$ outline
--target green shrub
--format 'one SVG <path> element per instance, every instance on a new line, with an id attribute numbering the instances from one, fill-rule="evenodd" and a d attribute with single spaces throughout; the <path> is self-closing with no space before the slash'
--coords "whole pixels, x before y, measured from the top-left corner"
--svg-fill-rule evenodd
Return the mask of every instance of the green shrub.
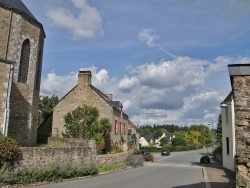
<path id="1" fill-rule="evenodd" d="M 210 163 L 210 158 L 208 154 L 203 155 L 200 159 L 200 164 L 204 164 L 203 163 L 205 164 Z"/>
<path id="2" fill-rule="evenodd" d="M 4 165 L 11 166 L 15 164 L 13 163 L 17 160 L 20 155 L 19 147 L 17 142 L 14 139 L 6 137 L 0 137 L 0 168 L 4 166 Z"/>
<path id="3" fill-rule="evenodd" d="M 77 167 L 60 167 L 55 165 L 51 165 L 51 166 L 41 169 L 34 169 L 36 168 L 30 169 L 22 169 L 15 171 L 8 171 L 4 173 L 0 176 L 0 186 L 4 185 L 23 184 L 24 184 L 47 181 L 47 182 L 56 181 L 61 181 L 62 179 L 66 179 L 71 178 L 97 174 L 97 168 L 93 165 L 91 165 L 87 167 L 75 166 Z"/>
<path id="4" fill-rule="evenodd" d="M 143 166 L 144 160 L 143 156 L 141 155 L 129 155 L 126 161 L 127 166 L 137 167 L 142 166 Z"/>
<path id="5" fill-rule="evenodd" d="M 154 162 L 154 158 L 152 154 L 149 154 L 145 156 L 145 161 L 149 161 Z"/>

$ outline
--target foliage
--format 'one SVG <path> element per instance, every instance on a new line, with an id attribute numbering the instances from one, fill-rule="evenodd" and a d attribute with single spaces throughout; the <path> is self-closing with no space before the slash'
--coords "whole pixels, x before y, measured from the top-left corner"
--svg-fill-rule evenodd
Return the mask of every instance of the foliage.
<path id="1" fill-rule="evenodd" d="M 203 155 L 200 159 L 200 164 L 202 164 L 205 163 L 203 164 L 210 163 L 210 158 L 208 154 Z"/>
<path id="2" fill-rule="evenodd" d="M 167 130 L 163 128 L 159 129 L 158 129 L 154 131 L 153 132 L 153 136 L 154 138 L 158 138 L 162 136 L 163 133 L 167 133 Z"/>
<path id="3" fill-rule="evenodd" d="M 201 143 L 204 147 L 205 146 L 211 145 L 212 141 L 212 133 L 208 126 L 202 125 L 194 125 L 190 126 L 190 131 L 195 131 L 199 132 L 199 134 L 197 138 L 193 137 L 193 141 L 198 143 L 195 144 Z M 198 141 L 197 139 L 198 137 Z"/>
<path id="4" fill-rule="evenodd" d="M 14 165 L 14 163 L 18 158 L 20 154 L 19 150 L 19 146 L 17 142 L 13 139 L 8 137 L 0 137 L 0 168 L 4 166 L 5 165 L 9 166 Z"/>
<path id="5" fill-rule="evenodd" d="M 126 161 L 127 166 L 137 167 L 142 166 L 143 166 L 144 161 L 144 157 L 139 153 L 137 154 L 135 154 L 129 155 Z"/>
<path id="6" fill-rule="evenodd" d="M 197 131 L 191 130 L 189 133 L 187 138 L 188 138 L 190 144 L 193 145 L 197 145 L 198 143 L 198 139 L 201 135 L 199 131 Z"/>
<path id="7" fill-rule="evenodd" d="M 99 116 L 99 112 L 97 108 L 96 107 L 84 105 L 83 107 L 77 107 L 74 111 L 70 112 L 64 117 L 65 121 L 66 132 L 64 134 L 63 132 L 63 137 L 70 138 L 88 139 L 92 139 L 96 141 L 97 148 L 99 153 L 103 150 L 106 149 L 106 145 L 110 139 L 110 134 L 112 127 L 112 126 L 108 118 L 103 118 L 98 121 Z"/>
<path id="8" fill-rule="evenodd" d="M 175 146 L 186 146 L 187 144 L 187 139 L 182 137 L 176 137 L 171 140 L 172 141 L 172 145 Z"/>
<path id="9" fill-rule="evenodd" d="M 155 162 L 154 161 L 154 156 L 151 154 L 147 154 L 145 157 L 145 161 Z"/>
<path id="10" fill-rule="evenodd" d="M 221 113 L 218 118 L 218 120 L 216 132 L 216 139 L 219 144 L 222 145 L 222 118 Z"/>
<path id="11" fill-rule="evenodd" d="M 44 121 L 45 120 L 46 120 L 53 110 L 53 108 L 58 102 L 58 96 L 57 96 L 53 94 L 53 96 L 52 97 L 44 96 L 40 96 L 39 101 L 38 118 L 38 126 L 40 126 Z"/>
<path id="12" fill-rule="evenodd" d="M 119 146 L 112 146 L 112 148 L 110 152 L 110 154 L 113 154 L 120 153 L 124 152 L 123 148 Z"/>
<path id="13" fill-rule="evenodd" d="M 3 185 L 10 184 L 8 185 L 19 184 L 25 184 L 38 182 L 49 181 L 47 182 L 56 181 L 60 181 L 63 179 L 73 178 L 78 177 L 97 174 L 97 169 L 96 167 L 92 165 L 87 167 L 78 166 L 72 167 L 67 166 L 63 167 L 60 167 L 55 165 L 51 165 L 42 169 L 28 168 L 30 169 L 23 169 L 11 172 L 6 172 L 0 176 L 0 186 Z"/>
<path id="14" fill-rule="evenodd" d="M 160 146 L 164 146 L 168 144 L 169 142 L 167 138 L 162 138 L 160 141 Z"/>
<path id="15" fill-rule="evenodd" d="M 179 132 L 181 131 L 187 133 L 189 131 L 189 127 L 187 126 L 181 126 L 170 124 L 172 125 L 154 125 L 153 127 L 150 125 L 144 125 L 140 126 L 139 131 L 140 134 L 143 135 L 153 135 L 153 134 L 156 130 L 163 129 L 167 131 L 164 133 L 170 133 Z M 154 138 L 157 138 L 159 137 L 157 134 L 157 137 Z M 162 135 L 161 133 L 160 137 L 161 135 Z"/>
<path id="16" fill-rule="evenodd" d="M 125 162 L 122 162 L 122 163 L 110 165 L 104 165 L 99 168 L 98 168 L 97 172 L 99 173 L 111 171 L 119 169 L 127 168 L 125 167 L 127 166 Z"/>
<path id="17" fill-rule="evenodd" d="M 220 145 L 216 147 L 214 151 L 214 154 L 222 154 L 222 145 Z"/>

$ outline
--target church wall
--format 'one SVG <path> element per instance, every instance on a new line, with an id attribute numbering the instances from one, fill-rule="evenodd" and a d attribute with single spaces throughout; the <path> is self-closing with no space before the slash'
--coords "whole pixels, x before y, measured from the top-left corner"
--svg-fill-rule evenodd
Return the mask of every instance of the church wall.
<path id="1" fill-rule="evenodd" d="M 43 31 L 42 27 L 35 21 L 30 19 L 24 15 L 20 15 L 19 12 L 13 11 L 12 18 L 10 36 L 8 46 L 7 60 L 15 62 L 13 74 L 13 79 L 11 90 L 10 103 L 10 108 L 8 130 L 8 136 L 13 138 L 17 140 L 21 145 L 25 146 L 36 145 L 37 125 L 37 116 L 39 97 L 39 89 L 36 88 L 36 71 L 37 67 L 39 50 L 43 51 L 43 42 L 45 37 Z M 19 66 L 21 51 L 22 44 L 25 39 L 29 39 L 30 43 L 30 58 L 29 63 L 28 78 L 27 83 L 18 83 Z M 10 10 L 5 9 L 0 6 L 1 27 L 8 28 L 9 26 L 10 14 Z M 8 35 L 8 31 L 3 34 L 1 31 L 0 38 L 0 48 L 6 50 L 6 43 Z M 4 73 L 8 77 L 12 75 L 11 71 Z M 0 49 L 0 57 L 4 59 L 3 54 L 4 55 Z M 1 85 L 6 84 L 1 81 Z M 3 27 L 2 22 L 4 25 Z"/>

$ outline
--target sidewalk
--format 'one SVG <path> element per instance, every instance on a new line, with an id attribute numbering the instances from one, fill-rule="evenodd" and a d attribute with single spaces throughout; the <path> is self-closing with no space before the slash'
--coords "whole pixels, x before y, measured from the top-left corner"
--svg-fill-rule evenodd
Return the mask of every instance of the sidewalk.
<path id="1" fill-rule="evenodd" d="M 211 159 L 211 163 L 208 164 L 204 164 L 203 170 L 205 183 L 205 187 L 208 188 L 235 188 L 236 186 L 235 184 L 236 176 L 235 172 L 231 171 L 227 169 L 223 168 L 222 164 Z"/>

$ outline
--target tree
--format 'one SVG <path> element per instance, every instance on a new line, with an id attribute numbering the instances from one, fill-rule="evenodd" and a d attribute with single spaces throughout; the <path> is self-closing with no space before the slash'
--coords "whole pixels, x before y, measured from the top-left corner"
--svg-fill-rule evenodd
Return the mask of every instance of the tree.
<path id="1" fill-rule="evenodd" d="M 172 141 L 172 145 L 177 146 L 186 146 L 187 144 L 187 140 L 185 138 L 179 137 L 175 137 L 177 138 L 173 138 Z"/>
<path id="2" fill-rule="evenodd" d="M 197 131 L 191 130 L 188 135 L 189 143 L 193 145 L 197 145 L 198 143 L 199 138 L 201 135 L 199 131 Z"/>
<path id="3" fill-rule="evenodd" d="M 63 133 L 63 137 L 69 138 L 90 139 L 97 141 L 96 142 L 97 148 L 98 150 L 102 150 L 106 148 L 110 145 L 110 133 L 112 128 L 112 124 L 110 122 L 108 118 L 101 118 L 100 121 L 98 120 L 99 116 L 99 112 L 97 108 L 92 106 L 85 105 L 82 107 L 77 107 L 74 111 L 70 112 L 64 117 L 65 121 L 65 125 L 66 129 L 65 133 Z"/>
<path id="4" fill-rule="evenodd" d="M 204 146 L 206 146 L 212 143 L 212 133 L 210 129 L 208 129 L 210 128 L 206 126 L 201 124 L 202 125 L 194 125 L 190 126 L 190 131 L 197 131 L 201 134 L 200 135 L 198 138 L 197 143 L 199 142 L 200 143 Z"/>
<path id="5" fill-rule="evenodd" d="M 52 97 L 44 96 L 40 96 L 39 100 L 38 117 L 38 127 L 45 121 L 52 112 L 53 111 L 53 107 L 58 103 L 58 96 L 57 96 L 53 94 Z"/>
<path id="6" fill-rule="evenodd" d="M 218 144 L 219 142 L 221 146 L 222 144 L 222 119 L 221 112 L 218 118 L 218 120 L 216 132 L 216 137 Z"/>

